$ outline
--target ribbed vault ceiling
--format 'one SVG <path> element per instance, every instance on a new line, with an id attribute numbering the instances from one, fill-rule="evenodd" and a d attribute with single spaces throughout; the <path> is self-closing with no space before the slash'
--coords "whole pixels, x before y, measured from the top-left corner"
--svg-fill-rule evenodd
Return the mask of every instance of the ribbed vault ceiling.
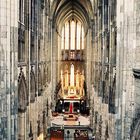
<path id="1" fill-rule="evenodd" d="M 83 25 L 86 31 L 90 25 L 90 20 L 92 19 L 93 15 L 92 10 L 93 12 L 90 0 L 54 0 L 53 4 L 52 5 L 51 13 L 53 21 L 53 25 L 57 28 L 61 29 L 61 28 L 65 22 L 66 21 L 69 19 L 74 18 L 78 19 Z"/>

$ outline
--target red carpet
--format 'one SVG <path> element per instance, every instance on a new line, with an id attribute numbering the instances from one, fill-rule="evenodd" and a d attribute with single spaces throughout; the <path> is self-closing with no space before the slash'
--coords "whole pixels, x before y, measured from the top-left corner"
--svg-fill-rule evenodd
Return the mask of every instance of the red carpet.
<path id="1" fill-rule="evenodd" d="M 50 140 L 64 140 L 64 132 L 60 130 L 53 130 L 52 129 L 51 134 Z"/>
<path id="2" fill-rule="evenodd" d="M 51 138 L 51 140 L 64 140 L 64 138 Z"/>
<path id="3" fill-rule="evenodd" d="M 74 104 L 70 103 L 69 112 L 72 113 L 73 113 L 73 105 Z"/>

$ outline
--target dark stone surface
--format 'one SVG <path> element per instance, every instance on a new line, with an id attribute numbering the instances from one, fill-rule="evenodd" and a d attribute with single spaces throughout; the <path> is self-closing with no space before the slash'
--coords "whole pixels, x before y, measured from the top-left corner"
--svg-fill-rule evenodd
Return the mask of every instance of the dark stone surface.
<path id="1" fill-rule="evenodd" d="M 135 78 L 140 79 L 140 69 L 133 69 L 133 74 Z"/>

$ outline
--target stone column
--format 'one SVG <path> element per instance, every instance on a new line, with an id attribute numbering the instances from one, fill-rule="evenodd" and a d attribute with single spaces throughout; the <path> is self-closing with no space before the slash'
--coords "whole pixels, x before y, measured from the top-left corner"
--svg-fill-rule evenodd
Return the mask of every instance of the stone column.
<path id="1" fill-rule="evenodd" d="M 134 58 L 135 54 L 136 40 L 135 36 L 136 32 L 135 25 L 135 20 L 136 18 L 134 6 L 135 1 L 133 0 L 129 3 L 125 0 L 125 1 L 118 0 L 120 1 L 117 1 L 117 28 L 118 26 L 117 35 L 117 61 L 117 75 L 116 83 L 117 81 L 116 94 L 116 105 L 117 109 L 116 120 L 116 130 L 117 130 L 115 139 L 119 139 L 117 140 L 124 139 L 129 140 L 130 138 L 130 128 L 132 121 L 132 111 L 131 104 L 134 99 L 133 100 L 133 96 L 134 90 L 132 85 L 133 83 L 132 70 L 135 65 L 135 60 Z M 127 8 L 130 7 L 132 8 Z"/>
<path id="2" fill-rule="evenodd" d="M 90 28 L 88 31 L 88 33 L 86 39 L 86 55 L 87 53 L 86 60 L 86 74 L 85 72 L 87 87 L 87 91 L 88 95 L 87 93 L 88 100 L 90 98 L 91 92 L 91 45 L 92 47 L 91 42 L 91 32 L 92 32 Z"/>
<path id="3" fill-rule="evenodd" d="M 18 118 L 18 128 L 21 128 L 19 129 L 18 130 L 18 135 L 19 133 L 18 138 L 22 140 L 26 140 L 26 130 L 27 132 L 26 123 L 26 119 L 25 115 L 26 117 L 26 112 L 24 113 L 19 113 Z"/>
<path id="4" fill-rule="evenodd" d="M 57 68 L 56 63 L 57 57 L 56 59 L 57 55 L 56 53 L 57 47 L 56 49 L 57 45 L 57 37 L 56 36 L 57 34 L 55 30 L 55 26 L 54 28 L 52 24 L 51 29 L 51 43 L 52 41 L 51 46 L 51 73 L 52 77 L 51 75 L 52 90 L 52 99 L 51 97 L 52 103 L 52 108 L 54 111 L 55 107 L 55 99 L 53 98 L 56 98 L 54 94 L 55 89 L 56 85 L 56 70 Z"/>

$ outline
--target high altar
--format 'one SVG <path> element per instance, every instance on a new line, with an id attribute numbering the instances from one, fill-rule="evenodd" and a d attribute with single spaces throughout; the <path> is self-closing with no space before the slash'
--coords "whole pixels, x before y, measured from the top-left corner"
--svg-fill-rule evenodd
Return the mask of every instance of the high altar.
<path id="1" fill-rule="evenodd" d="M 72 65 L 71 63 L 70 68 L 71 69 L 61 70 L 61 94 L 64 99 L 71 99 L 71 98 L 75 99 L 79 99 L 83 97 L 84 95 L 84 72 L 83 70 L 81 71 L 78 69 L 75 70 L 73 63 Z"/>

